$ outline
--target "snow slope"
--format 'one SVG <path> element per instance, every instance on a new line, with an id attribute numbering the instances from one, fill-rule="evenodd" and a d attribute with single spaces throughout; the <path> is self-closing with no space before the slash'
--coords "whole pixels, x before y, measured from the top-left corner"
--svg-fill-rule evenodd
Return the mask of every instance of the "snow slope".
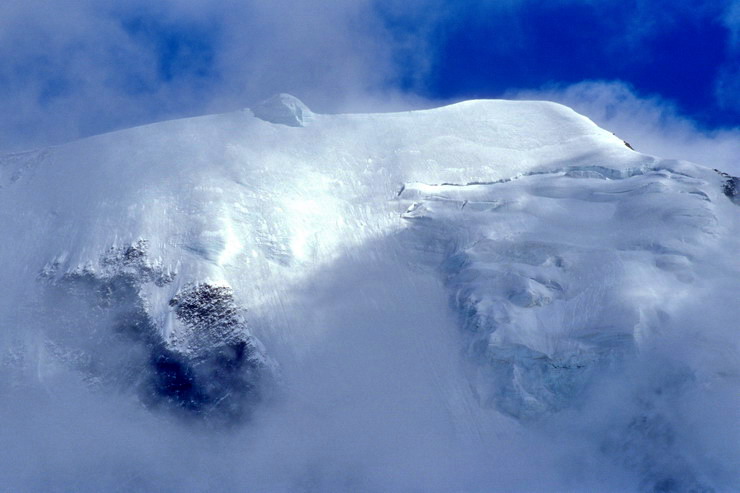
<path id="1" fill-rule="evenodd" d="M 251 462 L 266 464 L 270 474 L 249 473 L 266 490 L 363 488 L 369 490 L 589 490 L 606 474 L 613 480 L 603 491 L 731 491 L 740 479 L 732 466 L 740 454 L 726 439 L 738 438 L 737 424 L 738 356 L 740 210 L 733 200 L 733 179 L 702 166 L 632 152 L 620 139 L 564 106 L 543 102 L 471 101 L 425 111 L 360 115 L 316 115 L 291 95 L 278 95 L 251 110 L 154 124 L 0 158 L 0 279 L 0 358 L 6 394 L 79 376 L 96 399 L 115 393 L 157 415 L 204 420 L 249 429 L 251 448 L 237 450 Z M 562 445 L 567 457 L 603 456 L 578 475 L 546 453 L 529 459 L 518 442 L 539 441 Z M 20 488 L 34 489 L 33 476 L 60 485 L 63 468 L 52 459 L 42 475 L 10 473 Z M 160 471 L 142 479 L 144 490 L 172 484 L 174 474 Z M 326 436 L 357 447 L 329 446 L 335 452 L 315 452 Z M 21 404 L 0 409 L 23 428 Z M 304 443 L 282 444 L 285 428 Z M 111 489 L 102 475 L 88 484 Z M 547 467 L 539 483 L 529 473 Z M 211 487 L 232 474 L 222 469 Z M 283 463 L 264 451 L 289 455 Z M 23 440 L 0 433 L 11 444 Z"/>

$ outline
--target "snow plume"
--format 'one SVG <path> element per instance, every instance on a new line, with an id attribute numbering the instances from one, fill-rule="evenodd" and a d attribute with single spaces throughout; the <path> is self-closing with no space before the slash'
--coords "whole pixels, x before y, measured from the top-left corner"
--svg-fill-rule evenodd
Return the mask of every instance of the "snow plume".
<path id="1" fill-rule="evenodd" d="M 508 95 L 517 99 L 549 100 L 564 104 L 588 117 L 601 127 L 611 131 L 629 143 L 639 152 L 670 158 L 689 160 L 736 175 L 740 174 L 740 127 L 714 130 L 703 129 L 690 119 L 680 114 L 673 104 L 657 96 L 645 97 L 638 95 L 628 84 L 618 81 L 586 81 L 574 85 L 545 87 L 541 90 L 513 92 Z"/>

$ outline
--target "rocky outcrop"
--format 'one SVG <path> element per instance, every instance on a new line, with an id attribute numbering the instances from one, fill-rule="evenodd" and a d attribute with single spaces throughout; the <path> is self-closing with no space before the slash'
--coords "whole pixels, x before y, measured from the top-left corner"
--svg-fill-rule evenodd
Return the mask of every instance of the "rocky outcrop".
<path id="1" fill-rule="evenodd" d="M 740 206 L 740 178 L 732 176 L 727 173 L 714 169 L 723 179 L 722 192 L 734 203 Z"/>
<path id="2" fill-rule="evenodd" d="M 263 383 L 274 367 L 265 356 L 263 346 L 252 336 L 230 287 L 206 282 L 187 285 L 171 298 L 166 309 L 171 311 L 178 324 L 169 337 L 151 314 L 153 308 L 144 293 L 146 285 L 164 289 L 176 279 L 176 275 L 149 259 L 147 241 L 141 240 L 129 245 L 109 249 L 96 266 L 87 266 L 62 273 L 60 261 L 52 262 L 43 269 L 41 276 L 58 302 L 69 312 L 70 306 L 75 306 L 77 314 L 73 319 L 57 321 L 71 331 L 88 331 L 87 337 L 66 338 L 61 336 L 50 343 L 67 349 L 62 353 L 75 355 L 65 362 L 81 371 L 88 380 L 102 387 L 136 389 L 143 403 L 152 408 L 168 408 L 183 416 L 199 417 L 212 422 L 232 422 L 247 418 L 251 409 L 261 398 Z M 75 340 L 78 347 L 69 347 L 69 340 Z"/>

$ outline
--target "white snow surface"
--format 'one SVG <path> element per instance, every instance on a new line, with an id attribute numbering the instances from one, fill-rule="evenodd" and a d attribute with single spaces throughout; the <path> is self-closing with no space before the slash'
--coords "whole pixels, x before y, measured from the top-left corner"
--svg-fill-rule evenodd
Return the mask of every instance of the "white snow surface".
<path id="1" fill-rule="evenodd" d="M 740 484 L 738 415 L 740 288 L 740 209 L 723 192 L 723 177 L 707 166 L 644 155 L 629 149 L 619 138 L 566 107 L 549 102 L 470 101 L 425 111 L 354 115 L 315 115 L 293 96 L 280 95 L 250 110 L 158 123 L 0 158 L 0 329 L 0 393 L 16 403 L 0 405 L 0 416 L 21 434 L 0 431 L 0 472 L 15 489 L 130 489 L 129 476 L 139 489 L 232 489 L 246 480 L 258 491 L 712 491 L 733 491 Z M 99 316 L 103 301 L 50 293 L 55 285 L 72 292 L 70 278 L 131 281 L 123 317 L 134 307 L 149 317 L 170 351 L 187 356 L 200 354 L 204 338 L 178 320 L 170 300 L 186 288 L 204 283 L 229 288 L 246 323 L 248 334 L 275 375 L 274 389 L 230 442 L 214 430 L 212 439 L 229 452 L 210 462 L 193 445 L 201 435 L 158 409 L 140 409 L 136 395 L 120 382 L 136 374 L 141 351 L 110 335 L 113 315 Z M 60 432 L 58 418 L 28 417 L 32 407 L 77 423 L 87 438 Z M 132 443 L 113 453 L 106 444 L 118 439 L 117 432 L 89 432 L 99 426 L 126 429 Z M 106 401 L 121 402 L 127 414 L 87 421 L 78 410 L 107 415 Z M 104 456 L 101 465 L 82 453 L 61 460 L 67 442 Z M 138 243 L 146 251 L 142 259 L 110 261 Z M 158 441 L 183 449 L 167 460 L 167 446 L 153 446 L 148 426 Z M 186 464 L 199 479 L 183 483 L 178 464 Z M 74 475 L 93 465 L 100 474 Z M 69 385 L 72 398 L 55 396 Z M 166 420 L 164 431 L 147 420 Z M 130 458 L 146 449 L 148 460 Z M 133 476 L 115 469 L 122 461 Z"/>
<path id="2" fill-rule="evenodd" d="M 289 94 L 281 93 L 261 102 L 252 108 L 253 114 L 257 117 L 268 122 L 297 127 L 302 127 L 308 125 L 313 119 L 313 114 L 309 108 L 301 101 Z"/>

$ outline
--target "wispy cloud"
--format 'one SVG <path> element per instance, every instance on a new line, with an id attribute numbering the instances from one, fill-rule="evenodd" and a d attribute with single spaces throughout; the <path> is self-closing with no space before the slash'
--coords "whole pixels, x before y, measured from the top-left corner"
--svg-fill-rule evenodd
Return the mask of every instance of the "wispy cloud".
<path id="1" fill-rule="evenodd" d="M 389 37 L 372 0 L 322 2 L 320 6 L 304 0 L 255 1 L 165 0 L 152 3 L 136 1 L 123 4 L 87 0 L 9 1 L 0 5 L 0 113 L 0 150 L 59 142 L 120 127 L 173 117 L 236 109 L 279 91 L 293 92 L 325 112 L 335 110 L 376 91 L 390 92 L 388 81 L 396 75 L 393 69 L 394 44 L 410 41 Z"/>
<path id="2" fill-rule="evenodd" d="M 733 0 L 729 5 L 724 15 L 724 22 L 730 32 L 729 47 L 730 59 L 725 66 L 723 66 L 718 77 L 715 88 L 715 94 L 719 103 L 722 107 L 735 112 L 740 112 L 740 0 Z"/>

